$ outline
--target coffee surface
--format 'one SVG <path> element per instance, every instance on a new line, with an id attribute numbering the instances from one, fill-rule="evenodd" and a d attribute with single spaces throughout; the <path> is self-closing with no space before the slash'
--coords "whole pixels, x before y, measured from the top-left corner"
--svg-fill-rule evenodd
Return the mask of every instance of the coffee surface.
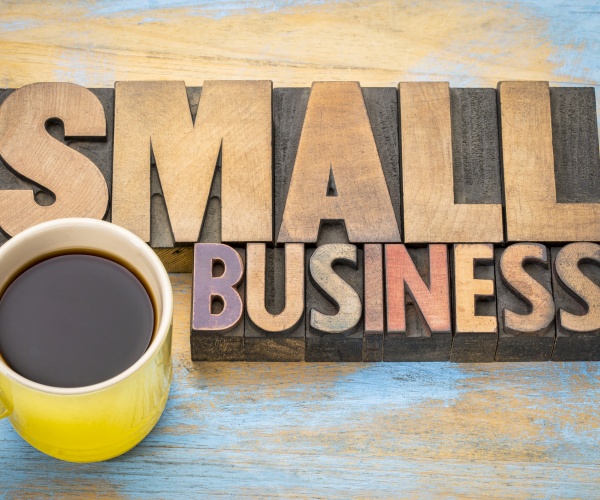
<path id="1" fill-rule="evenodd" d="M 152 302 L 146 289 L 133 273 L 114 261 L 95 255 L 73 254 L 53 257 L 36 264 L 26 270 L 11 283 L 0 299 L 0 354 L 12 369 L 29 380 L 54 387 L 82 387 L 102 382 L 119 374 L 134 364 L 148 348 L 154 328 L 154 314 Z"/>

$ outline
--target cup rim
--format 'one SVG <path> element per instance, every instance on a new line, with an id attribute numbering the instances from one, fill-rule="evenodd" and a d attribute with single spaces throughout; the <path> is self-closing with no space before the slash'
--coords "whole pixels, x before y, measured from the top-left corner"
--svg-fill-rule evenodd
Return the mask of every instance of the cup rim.
<path id="1" fill-rule="evenodd" d="M 4 254 L 8 252 L 23 241 L 39 232 L 51 230 L 63 227 L 94 227 L 111 232 L 136 244 L 141 252 L 152 264 L 157 271 L 159 286 L 163 294 L 163 312 L 154 336 L 150 345 L 144 354 L 132 365 L 128 369 L 105 381 L 95 384 L 81 387 L 65 388 L 51 386 L 32 381 L 12 370 L 0 354 L 0 373 L 29 388 L 43 392 L 58 395 L 75 395 L 86 394 L 101 391 L 113 386 L 126 379 L 144 366 L 152 358 L 162 345 L 171 327 L 173 311 L 173 295 L 170 280 L 167 272 L 156 253 L 140 238 L 129 230 L 115 224 L 101 220 L 88 218 L 62 218 L 41 223 L 24 230 L 16 235 L 0 246 L 0 263 Z"/>

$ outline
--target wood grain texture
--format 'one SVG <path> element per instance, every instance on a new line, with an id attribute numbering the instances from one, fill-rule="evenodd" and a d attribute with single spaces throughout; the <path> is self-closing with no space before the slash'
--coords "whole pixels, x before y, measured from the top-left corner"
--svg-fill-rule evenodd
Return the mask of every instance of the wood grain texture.
<path id="1" fill-rule="evenodd" d="M 494 250 L 492 244 L 455 244 L 453 250 L 454 308 L 454 335 L 450 360 L 456 362 L 489 362 L 494 361 L 498 337 L 494 283 Z"/>
<path id="2" fill-rule="evenodd" d="M 271 83 L 266 81 L 208 81 L 203 87 L 194 124 L 190 112 L 187 93 L 183 82 L 117 82 L 116 87 L 113 217 L 114 222 L 126 227 L 146 241 L 150 241 L 150 153 L 154 156 L 174 241 L 179 244 L 198 241 L 210 193 L 218 157 L 222 152 L 221 185 L 221 238 L 223 242 L 272 241 L 271 144 Z"/>
<path id="3" fill-rule="evenodd" d="M 343 220 L 351 243 L 374 242 L 392 242 L 401 240 L 399 230 L 360 86 L 355 82 L 315 82 L 311 89 L 293 168 L 281 224 L 277 238 L 278 243 L 293 242 L 316 243 L 322 220 Z"/>
<path id="4" fill-rule="evenodd" d="M 502 133 L 502 141 L 507 239 L 511 241 L 542 241 L 547 242 L 596 241 L 600 239 L 600 203 L 558 203 L 553 140 L 551 102 L 548 82 L 503 82 L 498 85 Z M 561 177 L 575 177 L 574 181 L 567 182 L 564 198 L 569 198 L 568 192 L 578 191 L 573 183 L 587 183 L 586 177 L 594 178 L 599 172 L 598 150 L 594 145 L 597 140 L 597 129 L 587 117 L 580 118 L 581 108 L 564 102 L 557 107 L 564 107 L 568 110 L 558 109 L 555 121 L 564 121 L 564 125 L 558 129 L 556 134 L 559 159 L 574 158 L 561 166 L 563 173 Z M 590 157 L 580 161 L 582 147 L 577 144 L 579 140 L 592 143 L 583 147 Z M 577 179 L 578 168 L 586 171 L 583 180 Z M 558 92 L 555 102 L 562 101 Z M 592 134 L 596 137 L 595 141 L 590 140 Z"/>
<path id="5" fill-rule="evenodd" d="M 581 242 L 552 248 L 552 278 L 555 302 L 557 313 L 556 340 L 552 356 L 552 361 L 600 361 L 600 245 L 594 243 Z"/>
<path id="6" fill-rule="evenodd" d="M 231 247 L 223 244 L 199 243 L 194 246 L 194 263 L 191 323 L 191 359 L 197 361 L 244 361 L 244 266 L 245 250 Z"/>
<path id="7" fill-rule="evenodd" d="M 104 107 L 98 98 L 88 89 L 69 83 L 37 83 L 26 86 L 6 95 L 0 107 L 0 155 L 4 162 L 3 168 L 5 172 L 0 179 L 8 178 L 8 185 L 0 184 L 0 226 L 3 232 L 11 236 L 39 223 L 59 218 L 76 217 L 104 218 L 108 210 L 109 192 L 106 178 L 97 166 L 87 157 L 53 138 L 46 128 L 47 121 L 59 120 L 64 124 L 64 137 L 88 139 L 106 138 L 107 127 Z M 36 197 L 32 189 L 23 189 L 23 185 L 10 179 L 10 175 L 6 170 L 7 166 L 20 176 L 43 188 L 44 195 Z M 14 185 L 22 188 L 11 189 Z"/>
<path id="8" fill-rule="evenodd" d="M 495 278 L 498 324 L 498 342 L 495 361 L 549 361 L 554 347 L 556 330 L 554 321 L 555 307 L 552 292 L 550 260 L 550 253 L 546 246 L 538 243 L 517 243 L 505 248 L 496 248 L 494 252 L 495 262 Z"/>
<path id="9" fill-rule="evenodd" d="M 192 275 L 174 273 L 171 277 L 174 292 L 173 384 L 165 412 L 155 429 L 139 446 L 121 457 L 98 464 L 68 464 L 40 454 L 20 438 L 5 419 L 0 422 L 0 468 L 3 472 L 2 493 L 6 498 L 98 497 L 105 498 L 189 498 L 201 495 L 263 498 L 267 495 L 307 498 L 316 496 L 388 498 L 392 497 L 453 496 L 479 497 L 484 488 L 489 499 L 552 496 L 567 498 L 593 497 L 597 494 L 600 429 L 600 416 L 596 410 L 600 392 L 600 366 L 596 363 L 507 363 L 485 364 L 420 363 L 200 363 L 191 361 L 189 340 Z"/>
<path id="10" fill-rule="evenodd" d="M 362 304 L 364 286 L 363 282 L 364 278 L 362 250 L 351 244 L 329 244 L 313 249 L 307 249 L 306 254 L 306 348 L 305 361 L 362 361 L 363 341 Z"/>
<path id="11" fill-rule="evenodd" d="M 384 283 L 384 268 L 383 245 L 373 244 L 367 244 L 363 246 L 364 264 L 364 316 L 363 361 L 382 361 L 385 327 L 385 306 Z"/>
<path id="12" fill-rule="evenodd" d="M 448 361 L 452 343 L 452 334 L 448 253 L 446 245 L 434 244 L 424 248 L 407 248 L 403 245 L 385 245 L 385 264 L 387 325 L 384 346 L 384 361 Z"/>
<path id="13" fill-rule="evenodd" d="M 246 295 L 244 344 L 246 361 L 304 361 L 305 353 L 305 327 L 304 244 L 287 243 L 284 248 L 266 248 L 266 244 L 250 243 L 246 247 Z"/>
<path id="14" fill-rule="evenodd" d="M 490 242 L 495 243 L 503 241 L 502 206 L 499 201 L 491 198 L 485 203 L 472 204 L 456 203 L 455 198 L 450 90 L 447 83 L 413 83 L 399 83 L 403 193 L 404 221 L 404 242 L 409 243 L 449 243 Z M 489 134 L 491 122 L 487 119 L 485 133 Z M 472 163 L 463 162 L 461 173 Z M 465 152 L 465 158 L 473 159 Z M 468 141 L 474 149 L 474 142 Z M 478 185 L 484 184 L 479 180 Z"/>

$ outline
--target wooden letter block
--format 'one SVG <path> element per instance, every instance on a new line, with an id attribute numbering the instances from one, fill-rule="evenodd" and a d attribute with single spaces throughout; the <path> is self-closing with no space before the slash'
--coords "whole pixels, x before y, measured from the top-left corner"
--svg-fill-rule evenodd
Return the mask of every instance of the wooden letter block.
<path id="1" fill-rule="evenodd" d="M 171 245 L 188 245 L 199 240 L 216 240 L 226 242 L 272 242 L 272 195 L 271 148 L 272 130 L 271 107 L 271 81 L 207 81 L 202 89 L 191 89 L 188 93 L 183 82 L 118 82 L 116 86 L 113 221 L 129 229 L 156 247 L 167 248 Z M 206 225 L 217 226 L 218 237 L 212 229 L 210 237 L 201 238 L 201 231 Z M 210 223 L 216 212 L 220 214 L 222 225 Z M 190 109 L 197 109 L 194 123 Z M 151 169 L 151 155 L 156 166 Z M 151 224 L 151 194 L 153 199 Z"/>
<path id="2" fill-rule="evenodd" d="M 497 361 L 549 361 L 554 346 L 555 332 L 555 309 L 552 294 L 550 263 L 550 256 L 546 247 L 538 243 L 518 243 L 505 248 L 495 248 L 495 272 L 499 336 L 495 359 Z"/>
<path id="3" fill-rule="evenodd" d="M 321 222 L 329 220 L 343 221 L 351 242 L 388 242 L 400 241 L 400 233 L 371 125 L 360 86 L 355 82 L 315 82 L 310 93 L 282 219 L 277 241 L 316 243 Z"/>
<path id="4" fill-rule="evenodd" d="M 600 165 L 593 93 L 571 89 L 549 89 L 548 82 L 504 82 L 499 84 L 506 212 L 507 240 L 512 241 L 536 241 L 554 242 L 577 241 L 600 241 L 600 196 L 597 191 L 600 184 Z M 559 174 L 555 176 L 555 158 L 562 163 L 556 165 L 556 169 Z M 553 122 L 556 126 L 556 134 L 553 134 Z M 551 100 L 551 92 L 556 95 Z"/>
<path id="5" fill-rule="evenodd" d="M 362 311 L 363 279 L 362 250 L 351 244 L 327 244 L 307 252 L 307 269 L 308 275 L 306 291 L 307 324 L 306 333 L 306 361 L 361 361 L 363 346 L 363 326 L 361 321 Z"/>
<path id="6" fill-rule="evenodd" d="M 447 246 L 438 244 L 422 248 L 407 249 L 404 245 L 385 245 L 387 314 L 387 328 L 384 346 L 384 361 L 445 361 L 449 360 L 452 341 Z"/>
<path id="7" fill-rule="evenodd" d="M 454 310 L 455 332 L 452 345 L 450 360 L 456 362 L 490 362 L 494 360 L 498 336 L 494 287 L 494 250 L 492 244 L 456 244 L 454 248 Z"/>
<path id="8" fill-rule="evenodd" d="M 500 197 L 499 164 L 494 101 L 491 94 L 478 95 L 467 91 L 457 94 L 456 119 L 454 124 L 451 115 L 451 94 L 447 83 L 399 83 L 404 220 L 404 242 L 409 243 L 503 242 L 502 206 Z M 468 110 L 472 101 L 479 108 L 481 117 L 485 117 L 484 123 L 478 124 Z M 460 155 L 459 168 L 455 177 L 453 169 L 453 152 Z M 455 144 L 453 148 L 453 124 L 457 130 Z M 477 131 L 480 135 L 470 134 L 469 130 Z M 476 189 L 466 189 L 469 184 L 474 185 Z M 455 180 L 462 180 L 461 184 L 455 186 Z"/>
<path id="9" fill-rule="evenodd" d="M 243 258 L 244 252 L 222 244 L 199 243 L 194 246 L 194 262 L 191 331 L 191 343 L 192 361 L 244 361 L 244 329 L 243 288 L 241 284 L 244 272 Z"/>
<path id="10" fill-rule="evenodd" d="M 552 361 L 600 361 L 600 245 L 586 242 L 568 244 L 562 248 L 552 248 L 553 271 L 552 276 L 555 303 L 557 311 L 557 335 L 552 357 Z"/>
<path id="11" fill-rule="evenodd" d="M 245 355 L 246 361 L 304 361 L 305 356 L 304 271 L 304 245 L 291 243 L 282 248 L 267 248 L 263 243 L 248 243 L 246 251 L 246 288 Z"/>
<path id="12" fill-rule="evenodd" d="M 67 83 L 35 83 L 11 92 L 3 92 L 0 110 L 0 155 L 4 163 L 0 163 L 0 227 L 5 235 L 1 238 L 0 243 L 23 230 L 41 222 L 68 217 L 86 217 L 100 219 L 107 217 L 109 196 L 110 170 L 107 160 L 110 147 L 94 147 L 86 154 L 82 154 L 91 139 L 105 138 L 107 134 L 107 123 L 104 105 L 93 92 L 83 87 Z M 59 119 L 64 127 L 64 138 L 77 138 L 73 147 L 67 146 L 61 136 L 63 127 L 58 124 Z M 110 109 L 111 96 L 109 92 L 98 92 Z M 98 160 L 102 164 L 103 172 L 98 167 Z"/>
<path id="13" fill-rule="evenodd" d="M 363 361 L 383 361 L 383 349 L 385 326 L 385 314 L 383 250 L 382 245 L 374 244 L 366 244 L 364 247 L 364 326 L 363 349 Z"/>

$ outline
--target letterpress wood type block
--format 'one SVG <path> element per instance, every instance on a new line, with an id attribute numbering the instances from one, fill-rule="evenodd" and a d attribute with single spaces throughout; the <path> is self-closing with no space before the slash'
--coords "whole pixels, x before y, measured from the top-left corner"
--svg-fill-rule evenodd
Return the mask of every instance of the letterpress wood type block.
<path id="1" fill-rule="evenodd" d="M 314 249 L 306 249 L 306 361 L 361 361 L 363 349 L 362 300 L 363 296 L 363 259 L 362 250 L 351 244 L 327 244 Z"/>
<path id="2" fill-rule="evenodd" d="M 383 350 L 385 326 L 384 268 L 383 249 L 383 245 L 373 244 L 366 244 L 363 249 L 364 255 L 364 326 L 363 349 L 363 361 L 383 361 Z"/>
<path id="3" fill-rule="evenodd" d="M 456 244 L 453 249 L 454 307 L 454 317 L 455 327 L 450 360 L 456 362 L 490 362 L 494 361 L 498 335 L 494 283 L 494 253 L 492 244 Z"/>
<path id="4" fill-rule="evenodd" d="M 63 217 L 89 217 L 110 220 L 109 202 L 112 180 L 112 161 L 114 94 L 113 89 L 87 89 L 70 83 L 42 83 L 25 86 L 17 90 L 0 89 L 0 246 L 9 237 L 36 223 Z"/>
<path id="5" fill-rule="evenodd" d="M 540 241 L 549 242 L 600 241 L 600 162 L 598 150 L 598 136 L 593 89 L 550 89 L 547 82 L 501 82 L 499 90 L 506 212 L 507 241 Z"/>
<path id="6" fill-rule="evenodd" d="M 246 361 L 305 361 L 304 267 L 304 245 L 291 243 L 282 248 L 268 248 L 262 243 L 248 243 L 246 251 L 246 282 L 245 357 Z"/>
<path id="7" fill-rule="evenodd" d="M 404 239 L 405 243 L 503 242 L 503 233 L 500 173 L 495 98 L 495 91 L 487 89 L 456 89 L 451 92 L 447 83 L 399 83 L 404 219 Z"/>
<path id="8" fill-rule="evenodd" d="M 557 313 L 557 335 L 552 357 L 552 361 L 600 361 L 600 245 L 586 242 L 577 242 L 565 246 L 552 248 L 552 277 L 554 296 Z"/>
<path id="9" fill-rule="evenodd" d="M 495 361 L 546 361 L 550 359 L 554 345 L 555 333 L 555 312 L 551 281 L 550 253 L 545 245 L 537 243 L 518 243 L 505 248 L 495 248 L 495 272 L 498 326 L 499 333 Z"/>
<path id="10" fill-rule="evenodd" d="M 167 250 L 179 247 L 190 248 L 195 241 L 216 242 L 272 242 L 272 174 L 271 81 L 206 81 L 203 88 L 186 89 L 183 82 L 117 82 L 116 90 L 113 221 L 128 228 L 160 250 L 165 263 L 173 265 L 182 260 L 177 270 L 183 270 L 185 262 L 189 263 L 189 250 Z"/>
<path id="11" fill-rule="evenodd" d="M 245 250 L 240 248 L 234 248 L 223 244 L 199 243 L 194 246 L 194 263 L 191 323 L 191 352 L 193 361 L 244 361 L 244 288 L 243 283 Z"/>
<path id="12" fill-rule="evenodd" d="M 400 240 L 399 221 L 400 210 L 399 169 L 397 158 L 397 141 L 393 133 L 397 128 L 397 119 L 394 115 L 396 93 L 391 89 L 365 89 L 364 94 L 357 82 L 314 82 L 309 95 L 307 89 L 277 89 L 274 94 L 275 154 L 275 230 L 278 242 L 316 243 L 321 225 L 343 220 L 350 242 L 384 242 Z M 325 234 L 318 243 L 335 242 Z"/>
<path id="13" fill-rule="evenodd" d="M 451 323 L 448 254 L 446 245 L 437 244 L 422 248 L 407 248 L 403 245 L 385 245 L 387 318 L 387 326 L 384 345 L 384 361 L 449 361 L 452 342 L 452 328 Z"/>

